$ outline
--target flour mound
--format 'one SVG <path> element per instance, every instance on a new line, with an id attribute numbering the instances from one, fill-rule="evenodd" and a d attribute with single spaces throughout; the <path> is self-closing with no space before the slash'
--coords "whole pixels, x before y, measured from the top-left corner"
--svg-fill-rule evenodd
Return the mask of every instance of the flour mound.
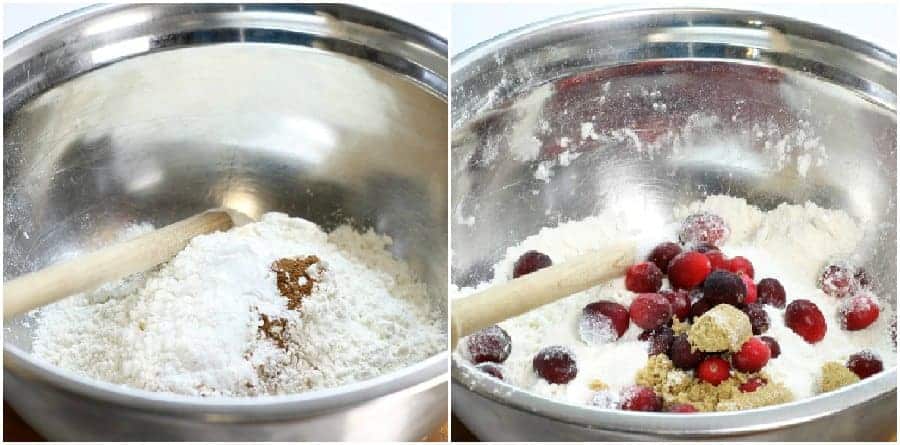
<path id="1" fill-rule="evenodd" d="M 53 364 L 93 378 L 146 390 L 204 396 L 255 396 L 293 393 L 342 385 L 370 378 L 422 360 L 438 352 L 445 345 L 445 333 L 439 312 L 429 304 L 424 284 L 414 279 L 407 266 L 393 258 L 388 250 L 390 239 L 371 232 L 360 233 L 345 225 L 328 234 L 309 221 L 269 212 L 260 221 L 227 231 L 197 237 L 171 261 L 142 276 L 107 285 L 94 292 L 73 296 L 38 311 L 33 353 Z M 289 309 L 289 299 L 280 293 L 272 266 L 277 259 L 313 256 L 321 259 L 312 291 Z"/>

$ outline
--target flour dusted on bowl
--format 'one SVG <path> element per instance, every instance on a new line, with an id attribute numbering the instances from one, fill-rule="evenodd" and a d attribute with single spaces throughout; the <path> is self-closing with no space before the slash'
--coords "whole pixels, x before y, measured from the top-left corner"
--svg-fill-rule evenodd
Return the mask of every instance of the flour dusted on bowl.
<path id="1" fill-rule="evenodd" d="M 361 233 L 345 225 L 327 234 L 310 221 L 269 212 L 258 222 L 196 238 L 171 261 L 150 272 L 108 285 L 90 293 L 73 296 L 38 311 L 33 353 L 55 365 L 93 378 L 147 390 L 205 396 L 249 396 L 285 394 L 338 386 L 374 377 L 422 360 L 442 350 L 447 339 L 439 311 L 429 303 L 424 285 L 415 279 L 405 264 L 393 258 L 387 249 L 390 239 L 370 231 Z"/>
<path id="2" fill-rule="evenodd" d="M 825 209 L 808 202 L 801 205 L 784 204 L 765 212 L 742 199 L 718 194 L 673 210 L 669 216 L 651 211 L 633 212 L 611 209 L 599 215 L 546 228 L 509 249 L 494 268 L 494 278 L 473 288 L 456 289 L 453 298 L 462 298 L 486 286 L 513 279 L 524 258 L 547 256 L 541 268 L 623 239 L 636 241 L 639 261 L 649 260 L 629 270 L 627 276 L 570 296 L 499 324 L 511 352 L 494 368 L 506 383 L 538 394 L 572 404 L 619 409 L 724 411 L 751 408 L 805 398 L 855 381 L 833 371 L 836 363 L 855 376 L 896 366 L 896 348 L 892 335 L 896 320 L 892 307 L 869 288 L 867 276 L 850 263 L 863 238 L 863 225 L 842 211 Z M 549 347 L 564 348 L 575 369 L 563 383 L 545 370 L 540 351 Z M 458 344 L 454 358 L 464 363 L 477 361 L 467 351 L 469 345 L 465 338 Z M 602 336 L 584 336 L 585 323 L 599 318 Z M 705 267 L 697 282 L 691 274 Z M 480 331 L 476 336 L 487 337 L 492 333 Z M 481 345 L 493 344 L 482 338 Z"/>

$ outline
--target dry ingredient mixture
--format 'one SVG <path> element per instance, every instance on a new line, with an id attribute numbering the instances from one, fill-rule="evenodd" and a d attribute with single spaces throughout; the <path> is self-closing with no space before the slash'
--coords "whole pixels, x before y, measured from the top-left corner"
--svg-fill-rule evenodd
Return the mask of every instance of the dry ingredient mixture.
<path id="1" fill-rule="evenodd" d="M 172 260 L 154 270 L 103 287 L 91 293 L 76 295 L 38 310 L 33 353 L 55 365 L 89 377 L 146 390 L 203 396 L 250 396 L 284 394 L 338 386 L 370 378 L 421 361 L 445 348 L 446 337 L 443 316 L 427 297 L 425 285 L 416 280 L 405 264 L 393 258 L 387 249 L 392 241 L 371 231 L 361 233 L 345 225 L 327 234 L 310 221 L 269 212 L 258 222 L 196 238 Z M 125 237 L 151 230 L 144 224 L 126 232 Z"/>
<path id="2" fill-rule="evenodd" d="M 568 403 L 615 409 L 682 412 L 739 410 L 787 402 L 838 389 L 896 364 L 896 317 L 891 307 L 874 294 L 867 272 L 855 262 L 864 227 L 842 211 L 823 209 L 811 203 L 795 205 L 784 204 L 765 212 L 739 198 L 719 195 L 675 209 L 671 216 L 658 215 L 652 208 L 617 208 L 596 216 L 546 229 L 507 250 L 505 257 L 494 267 L 494 279 L 475 288 L 456 289 L 455 298 L 462 298 L 484 287 L 518 277 L 619 239 L 634 239 L 638 245 L 638 263 L 628 269 L 626 276 L 568 297 L 462 339 L 456 347 L 455 359 L 474 364 L 476 368 L 519 388 Z"/>

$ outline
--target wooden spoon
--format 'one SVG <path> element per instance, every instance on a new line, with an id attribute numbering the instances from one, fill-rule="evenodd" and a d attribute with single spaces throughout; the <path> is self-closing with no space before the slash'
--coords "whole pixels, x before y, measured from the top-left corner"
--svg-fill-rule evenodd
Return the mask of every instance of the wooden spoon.
<path id="1" fill-rule="evenodd" d="M 561 264 L 556 264 L 495 286 L 466 297 L 453 300 L 451 304 L 451 344 L 454 348 L 459 338 L 466 336 L 478 330 L 552 302 L 571 294 L 585 290 L 616 277 L 624 274 L 626 269 L 634 263 L 636 245 L 630 241 L 612 243 L 597 251 L 574 257 Z"/>
<path id="2" fill-rule="evenodd" d="M 61 263 L 55 264 L 35 272 L 26 274 L 4 283 L 3 289 L 4 309 L 4 320 L 71 295 L 92 290 L 107 282 L 117 280 L 149 269 L 167 261 L 183 250 L 191 239 L 198 235 L 227 230 L 253 221 L 247 216 L 231 209 L 213 209 L 187 218 L 149 233 L 98 250 Z"/>

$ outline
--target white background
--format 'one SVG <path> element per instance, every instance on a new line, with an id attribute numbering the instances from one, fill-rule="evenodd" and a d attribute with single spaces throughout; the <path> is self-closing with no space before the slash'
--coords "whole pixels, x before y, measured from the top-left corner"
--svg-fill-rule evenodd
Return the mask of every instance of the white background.
<path id="1" fill-rule="evenodd" d="M 662 1 L 560 1 L 553 3 L 512 4 L 501 2 L 476 3 L 463 0 L 452 5 L 452 25 L 451 53 L 456 54 L 482 41 L 533 22 L 553 17 L 591 9 L 615 7 L 630 7 L 701 6 L 753 10 L 796 18 L 821 24 L 869 41 L 896 54 L 897 50 L 897 8 L 894 2 L 876 2 L 850 1 L 838 2 L 823 0 L 814 2 L 798 1 L 742 1 L 728 0 L 708 1 L 704 0 Z"/>
<path id="2" fill-rule="evenodd" d="M 405 1 L 351 1 L 347 2 L 390 15 L 428 30 L 446 39 L 449 37 L 450 23 L 450 2 L 435 2 L 426 0 L 427 5 L 423 2 L 418 3 Z M 14 4 L 5 4 L 3 8 L 4 12 L 4 40 L 26 29 L 56 16 L 91 5 L 91 3 L 35 3 L 29 4 L 18 3 Z"/>

